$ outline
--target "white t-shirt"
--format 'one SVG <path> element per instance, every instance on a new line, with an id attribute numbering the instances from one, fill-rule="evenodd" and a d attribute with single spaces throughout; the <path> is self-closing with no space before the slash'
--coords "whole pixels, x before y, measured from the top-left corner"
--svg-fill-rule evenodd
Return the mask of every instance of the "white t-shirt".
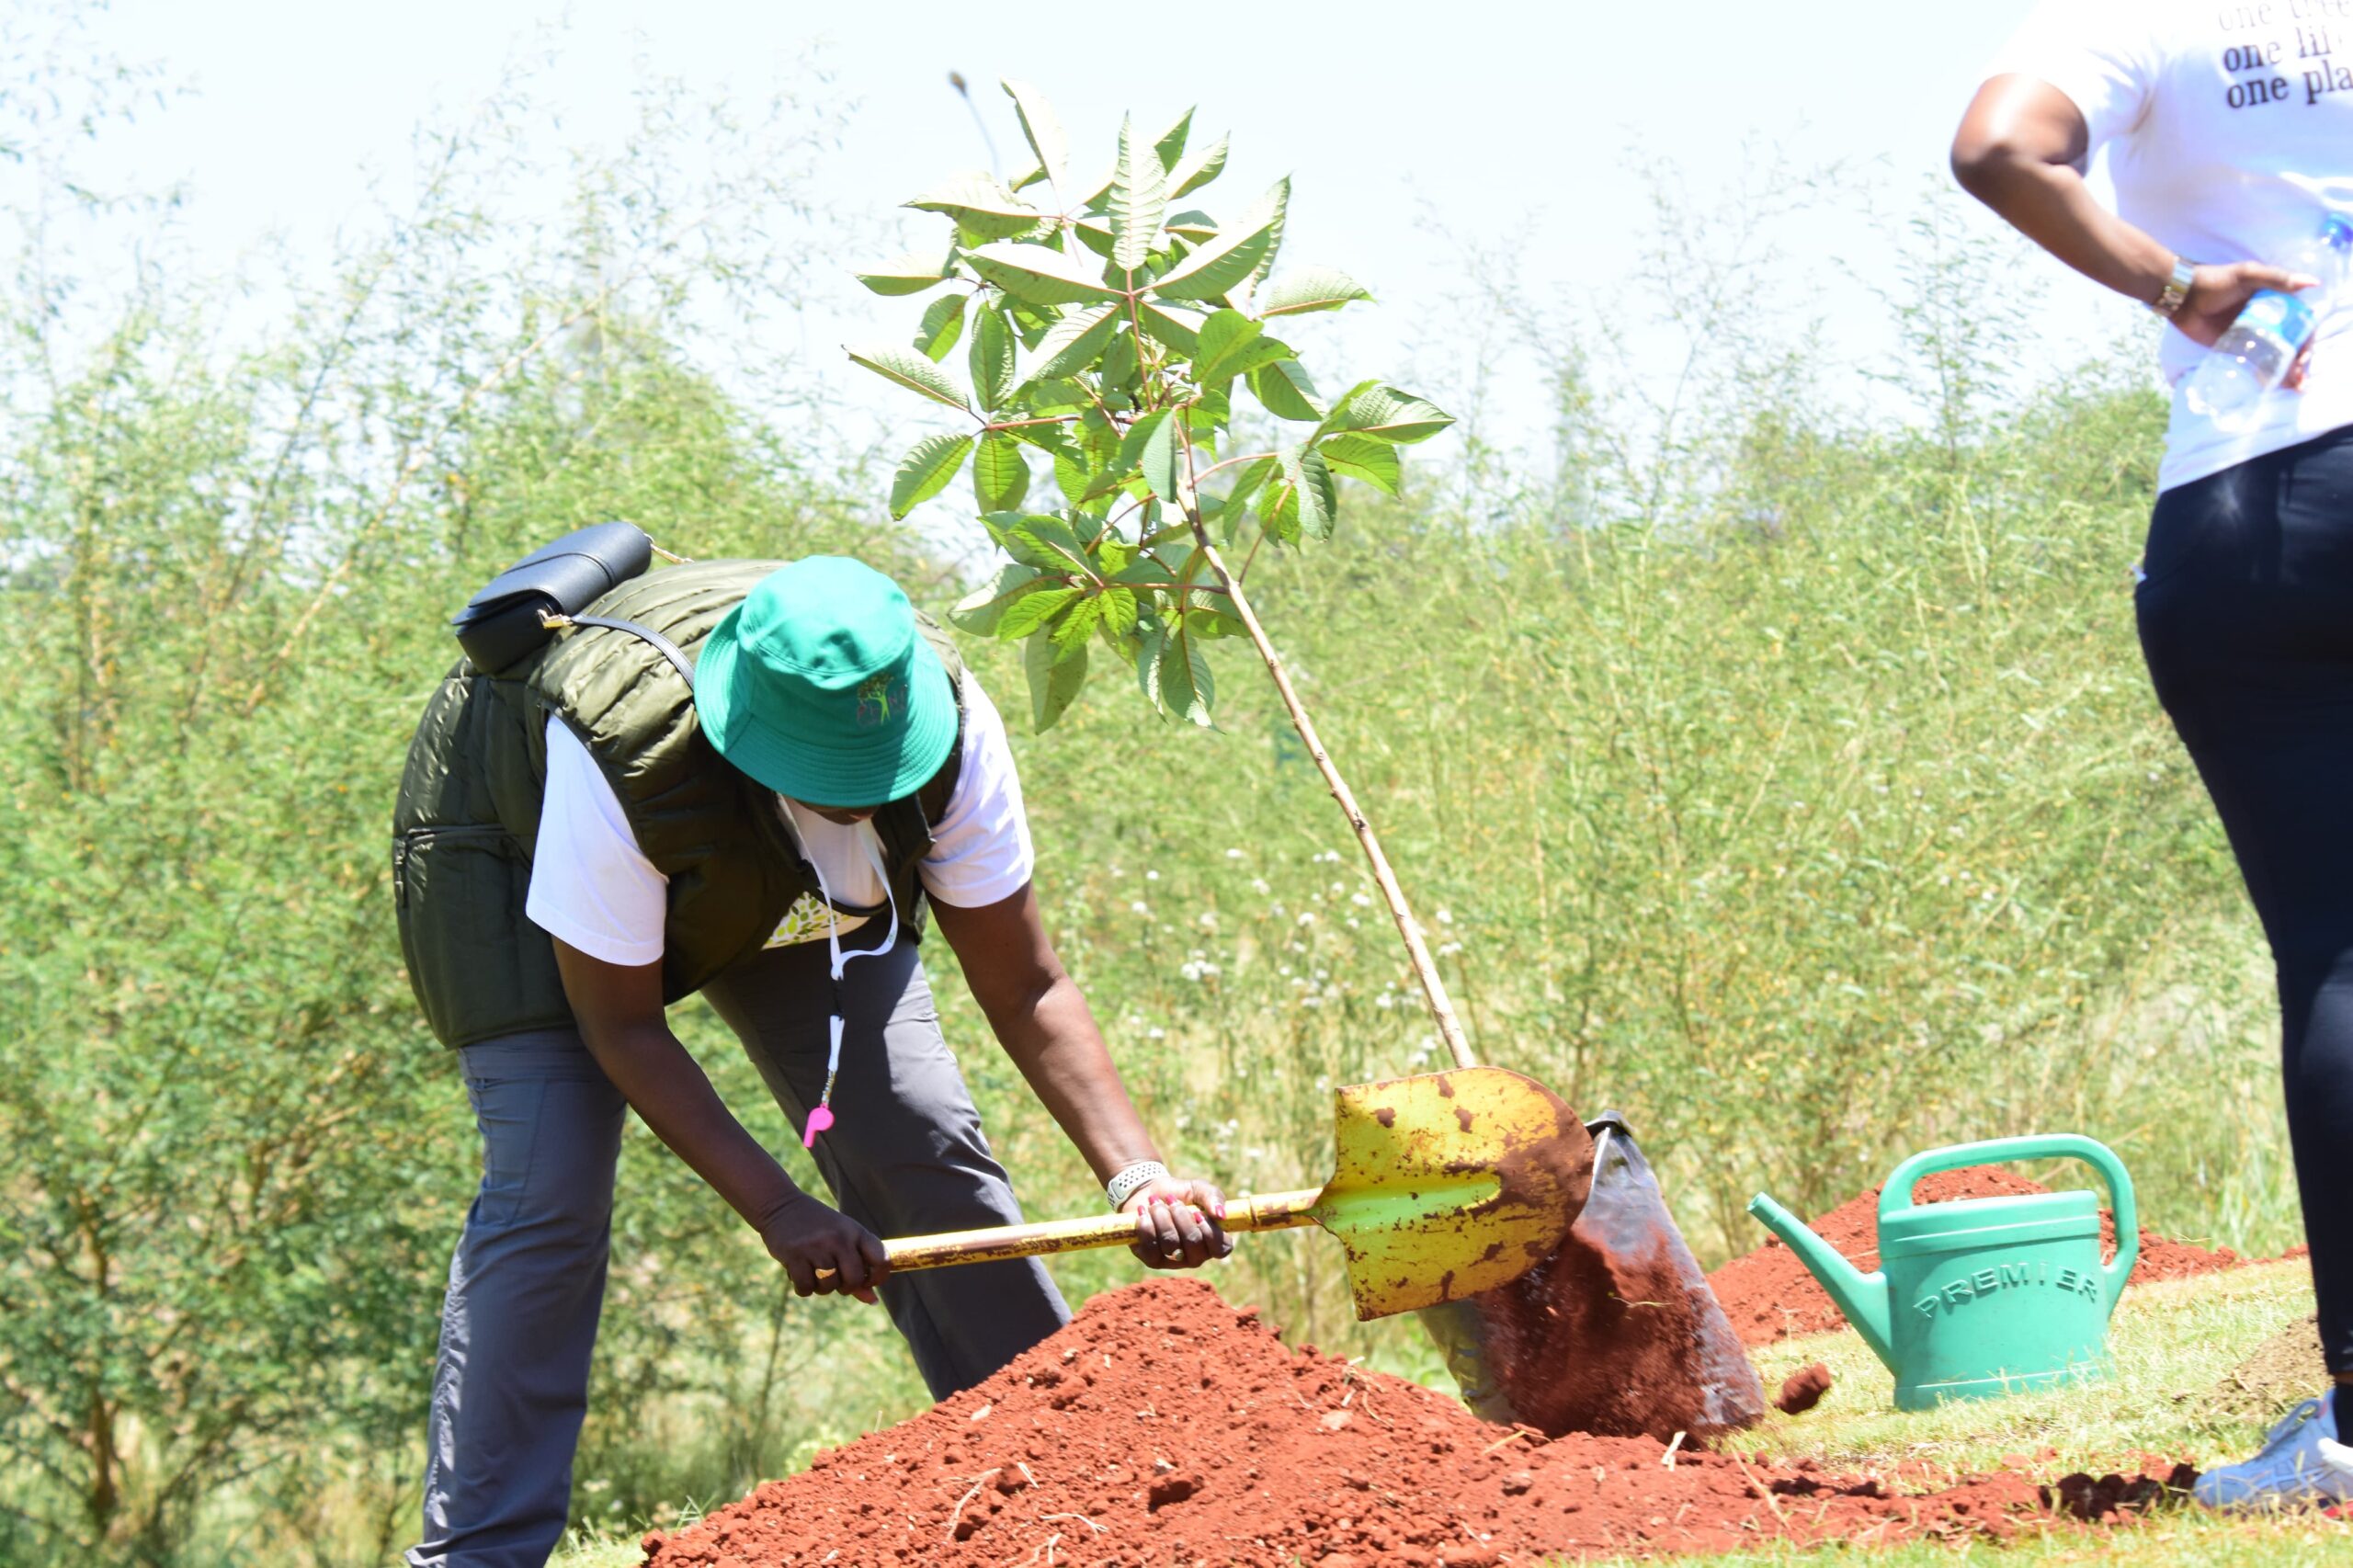
<path id="1" fill-rule="evenodd" d="M 584 953 L 611 963 L 635 967 L 658 960 L 664 953 L 667 909 L 666 879 L 642 852 L 618 798 L 585 744 L 552 714 L 547 723 L 548 768 L 526 912 L 534 924 Z M 965 730 L 960 776 L 918 872 L 931 898 L 960 907 L 982 906 L 1009 897 L 1031 879 L 1034 857 L 1017 772 L 1000 715 L 969 672 L 963 681 Z M 870 822 L 847 826 L 778 799 L 778 806 L 821 874 L 842 934 L 885 915 L 889 894 L 868 850 L 875 835 Z M 789 910 L 767 946 L 826 939 L 829 912 L 813 890 Z"/>
<path id="2" fill-rule="evenodd" d="M 2084 114 L 2094 153 L 2106 148 L 2120 215 L 2194 263 L 2260 260 L 2281 266 L 2313 239 L 2328 210 L 2353 211 L 2353 0 L 2043 0 L 1987 73 L 2035 75 L 2062 90 Z M 2340 298 L 2319 329 L 2302 392 L 2275 392 L 2253 430 L 2226 436 L 2177 400 L 2158 484 L 2167 489 L 2353 422 L 2353 302 Z M 2177 386 L 2206 350 L 2177 331 L 2165 333 L 2160 365 L 2168 385 Z"/>

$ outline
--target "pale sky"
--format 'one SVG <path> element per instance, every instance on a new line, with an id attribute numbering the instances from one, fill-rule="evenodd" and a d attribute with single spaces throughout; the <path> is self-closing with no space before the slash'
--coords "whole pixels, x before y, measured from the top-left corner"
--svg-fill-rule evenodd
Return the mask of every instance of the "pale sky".
<path id="1" fill-rule="evenodd" d="M 944 84 L 951 68 L 969 78 L 1007 166 L 1028 162 L 998 76 L 1026 77 L 1056 103 L 1086 167 L 1106 162 L 1122 108 L 1155 127 L 1197 100 L 1197 136 L 1232 129 L 1235 156 L 1209 205 L 1237 208 L 1283 172 L 1295 179 L 1286 259 L 1343 266 L 1376 290 L 1380 310 L 1334 338 L 1347 375 L 1397 372 L 1415 319 L 1445 297 L 1458 244 L 1514 245 L 1531 289 L 1570 291 L 1634 278 L 1657 165 L 1678 165 L 1699 194 L 1738 166 L 1743 142 L 1778 148 L 1801 167 L 1843 159 L 1899 199 L 1941 175 L 1949 135 L 1984 63 L 2028 10 L 2028 0 L 1959 6 L 1861 0 L 1391 4 L 1006 8 L 1042 23 L 995 22 L 991 7 L 914 0 L 849 6 L 582 0 L 409 0 L 396 7 L 267 0 L 118 0 L 98 31 L 128 58 L 159 60 L 196 90 L 110 146 L 124 174 L 189 183 L 189 232 L 201 256 L 224 267 L 267 232 L 310 250 L 363 207 L 366 169 L 404 169 L 411 126 L 475 101 L 534 28 L 563 20 L 561 59 L 547 80 L 567 138 L 608 140 L 626 123 L 633 60 L 713 91 L 764 97 L 813 48 L 854 110 L 842 148 L 824 165 L 817 196 L 845 210 L 880 259 L 921 233 L 895 205 L 951 169 L 986 161 L 967 108 Z M 867 398 L 833 341 L 904 335 L 912 313 L 824 267 L 803 331 L 813 351 L 803 369 Z M 1834 206 L 1783 236 L 1793 267 L 1774 284 L 1836 304 L 1836 257 L 1868 270 L 1885 248 L 1867 220 Z M 2099 339 L 2130 310 L 2038 256 L 2063 331 Z M 1873 311 L 1831 311 L 1854 352 L 1870 351 Z"/>

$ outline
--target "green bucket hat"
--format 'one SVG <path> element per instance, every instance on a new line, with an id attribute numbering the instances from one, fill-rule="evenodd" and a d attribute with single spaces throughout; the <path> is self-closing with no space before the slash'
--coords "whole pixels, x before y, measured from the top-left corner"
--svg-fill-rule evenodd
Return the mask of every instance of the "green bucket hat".
<path id="1" fill-rule="evenodd" d="M 698 657 L 693 692 L 699 721 L 717 750 L 730 763 L 780 795 L 814 805 L 857 809 L 883 804 L 914 793 L 941 767 L 955 741 L 959 716 L 951 683 L 937 654 L 920 634 L 910 601 L 892 581 L 860 562 L 842 557 L 812 557 L 794 562 L 764 578 L 710 633 Z"/>

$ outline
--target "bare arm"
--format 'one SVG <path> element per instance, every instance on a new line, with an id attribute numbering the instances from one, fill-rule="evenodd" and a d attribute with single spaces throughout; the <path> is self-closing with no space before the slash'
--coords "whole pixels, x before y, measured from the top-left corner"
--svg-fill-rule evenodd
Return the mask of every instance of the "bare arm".
<path id="1" fill-rule="evenodd" d="M 1131 1164 L 1160 1156 L 1117 1071 L 1085 998 L 1061 964 L 1042 924 L 1033 888 L 1026 883 L 1019 892 L 994 904 L 962 908 L 934 900 L 935 921 L 956 954 L 970 987 L 1004 1050 L 1098 1177 L 1106 1181 Z M 1172 1178 L 1138 1191 L 1124 1208 L 1139 1216 L 1138 1256 L 1153 1265 L 1196 1265 L 1232 1248 L 1213 1220 L 1222 1213 L 1222 1193 L 1207 1182 Z"/>
<path id="2" fill-rule="evenodd" d="M 553 942 L 564 991 L 589 1050 L 609 1080 L 652 1130 L 759 1233 L 802 1296 L 842 1289 L 870 1302 L 885 1270 L 883 1247 L 870 1233 L 802 1191 L 724 1106 L 706 1075 L 667 1027 L 658 964 L 621 966 L 591 957 L 559 939 Z"/>
<path id="3" fill-rule="evenodd" d="M 2169 278 L 2177 256 L 2154 238 L 2098 205 L 2082 179 L 2089 131 L 2074 101 L 2053 85 L 2030 75 L 2006 74 L 1984 83 L 1966 110 L 1951 148 L 1952 173 L 1965 189 L 2058 259 L 2111 290 L 2145 303 L 2155 301 Z M 2199 266 L 2188 297 L 2172 319 L 2175 326 L 2200 344 L 2211 346 L 2257 290 L 2309 288 L 2314 280 L 2258 262 Z"/>

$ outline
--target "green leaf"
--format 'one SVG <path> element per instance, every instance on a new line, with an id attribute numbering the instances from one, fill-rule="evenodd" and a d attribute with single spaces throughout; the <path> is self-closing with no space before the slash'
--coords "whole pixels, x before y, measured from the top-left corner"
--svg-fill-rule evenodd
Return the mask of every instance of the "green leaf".
<path id="1" fill-rule="evenodd" d="M 846 349 L 852 360 L 899 384 L 943 404 L 970 413 L 969 403 L 961 390 L 927 358 L 894 345 L 869 345 Z"/>
<path id="2" fill-rule="evenodd" d="M 1309 267 L 1285 275 L 1261 293 L 1256 302 L 1261 318 L 1337 309 L 1349 301 L 1372 300 L 1371 293 L 1346 274 L 1334 268 Z"/>
<path id="3" fill-rule="evenodd" d="M 993 411 L 1004 406 L 1011 395 L 1016 365 L 1016 348 L 1013 332 L 1000 311 L 989 305 L 978 308 L 967 360 L 975 392 L 982 409 Z"/>
<path id="4" fill-rule="evenodd" d="M 956 175 L 905 204 L 909 208 L 947 214 L 962 229 L 987 240 L 1000 240 L 1035 229 L 1046 215 L 1017 197 L 994 176 L 982 170 Z"/>
<path id="5" fill-rule="evenodd" d="M 1061 314 L 1056 307 L 1037 305 L 1006 296 L 1003 310 L 1007 323 L 1013 329 L 1017 339 L 1022 346 L 1034 349 Z"/>
<path id="6" fill-rule="evenodd" d="M 927 358 L 935 362 L 943 360 L 958 340 L 962 330 L 965 309 L 970 295 L 959 291 L 935 301 L 926 310 L 913 345 Z"/>
<path id="7" fill-rule="evenodd" d="M 1129 563 L 1112 577 L 1112 581 L 1129 585 L 1147 587 L 1176 585 L 1179 581 L 1158 558 L 1145 553 Z"/>
<path id="8" fill-rule="evenodd" d="M 1364 435 L 1344 434 L 1324 438 L 1317 447 L 1330 469 L 1337 475 L 1360 480 L 1392 496 L 1398 494 L 1402 473 L 1402 459 L 1394 447 Z"/>
<path id="9" fill-rule="evenodd" d="M 1154 494 L 1166 501 L 1179 502 L 1177 484 L 1182 464 L 1182 449 L 1178 441 L 1179 425 L 1169 409 L 1149 414 L 1131 426 L 1120 447 L 1119 467 L 1121 472 L 1139 469 Z"/>
<path id="10" fill-rule="evenodd" d="M 962 597 L 949 611 L 949 620 L 958 627 L 979 635 L 991 635 L 996 631 L 1002 616 L 1014 601 L 1027 596 L 1042 584 L 1051 583 L 1037 568 L 1019 562 L 1002 565 L 994 579 Z"/>
<path id="11" fill-rule="evenodd" d="M 1193 358 L 1193 379 L 1204 387 L 1216 385 L 1291 356 L 1290 347 L 1264 335 L 1262 324 L 1229 308 L 1211 312 L 1203 324 L 1199 348 Z"/>
<path id="12" fill-rule="evenodd" d="M 1262 280 L 1271 269 L 1282 244 L 1286 226 L 1290 180 L 1287 176 L 1280 180 L 1265 194 L 1243 221 L 1244 224 L 1256 223 L 1263 216 L 1268 232 L 1268 245 L 1252 276 Z"/>
<path id="13" fill-rule="evenodd" d="M 1040 733 L 1051 728 L 1063 716 L 1083 687 L 1087 671 L 1086 647 L 1083 642 L 1068 658 L 1058 657 L 1060 652 L 1046 639 L 1032 639 L 1025 649 L 1025 668 L 1032 701 L 1033 728 Z"/>
<path id="14" fill-rule="evenodd" d="M 1073 657 L 1074 649 L 1083 643 L 1100 620 L 1103 602 L 1100 595 L 1089 595 L 1073 606 L 1053 628 L 1049 638 L 1058 653 L 1058 660 Z"/>
<path id="15" fill-rule="evenodd" d="M 1119 306 L 1108 303 L 1078 309 L 1065 313 L 1046 335 L 1038 350 L 1044 358 L 1030 369 L 1029 379 L 1032 382 L 1063 380 L 1092 368 L 1120 325 Z"/>
<path id="16" fill-rule="evenodd" d="M 1106 350 L 1098 368 L 1099 377 L 1107 392 L 1117 389 L 1124 399 L 1126 391 L 1137 374 L 1138 359 L 1133 335 L 1122 332 L 1116 335 Z M 1124 401 L 1115 406 L 1125 406 Z"/>
<path id="17" fill-rule="evenodd" d="M 894 518 L 904 518 L 913 507 L 940 493 L 951 482 L 975 444 L 970 436 L 940 433 L 925 437 L 912 449 L 896 472 L 892 489 L 889 510 Z"/>
<path id="18" fill-rule="evenodd" d="M 1151 284 L 1151 291 L 1164 298 L 1209 300 L 1220 298 L 1248 278 L 1267 251 L 1270 241 L 1269 230 L 1263 226 L 1254 231 L 1236 230 L 1220 233 Z"/>
<path id="19" fill-rule="evenodd" d="M 1187 623 L 1190 617 L 1179 616 L 1154 639 L 1154 656 L 1143 674 L 1146 694 L 1163 711 L 1206 728 L 1212 727 L 1213 684 L 1205 654 Z"/>
<path id="20" fill-rule="evenodd" d="M 1245 467 L 1222 499 L 1226 512 L 1235 514 L 1279 470 L 1276 459 L 1268 456 Z"/>
<path id="21" fill-rule="evenodd" d="M 1188 137 L 1195 108 L 1189 107 L 1175 122 L 1154 139 L 1154 149 L 1163 167 L 1174 167 L 1181 158 Z"/>
<path id="22" fill-rule="evenodd" d="M 1212 237 L 1219 232 L 1219 225 L 1206 213 L 1194 209 L 1169 216 L 1164 220 L 1164 230 L 1192 244 L 1198 244 Z"/>
<path id="23" fill-rule="evenodd" d="M 1171 199 L 1183 196 L 1214 180 L 1222 170 L 1227 161 L 1230 138 L 1222 136 L 1211 147 L 1196 153 L 1172 167 L 1168 184 L 1168 195 Z"/>
<path id="24" fill-rule="evenodd" d="M 1112 256 L 1114 246 L 1113 237 L 1108 220 L 1098 216 L 1084 216 L 1072 221 L 1071 231 L 1089 250 L 1108 262 Z"/>
<path id="25" fill-rule="evenodd" d="M 1112 587 L 1099 596 L 1101 630 L 1116 643 L 1124 643 L 1133 632 L 1140 613 L 1136 594 L 1127 587 Z"/>
<path id="26" fill-rule="evenodd" d="M 956 252 L 950 247 L 938 251 L 908 253 L 854 276 L 873 292 L 886 296 L 904 296 L 930 290 L 951 276 Z"/>
<path id="27" fill-rule="evenodd" d="M 1123 119 L 1108 211 L 1113 245 L 1109 260 L 1130 275 L 1142 267 L 1155 245 L 1165 207 L 1167 173 L 1154 151 L 1136 144 L 1131 120 Z"/>
<path id="28" fill-rule="evenodd" d="M 1452 417 L 1420 397 L 1377 382 L 1368 382 L 1354 389 L 1325 417 L 1320 433 L 1354 432 L 1380 441 L 1410 444 L 1427 439 L 1454 423 Z"/>
<path id="29" fill-rule="evenodd" d="M 1159 432 L 1169 427 L 1172 415 L 1169 410 L 1159 410 L 1144 415 L 1127 427 L 1120 440 L 1114 467 L 1117 472 L 1132 473 L 1142 465 L 1144 450 Z"/>
<path id="30" fill-rule="evenodd" d="M 1295 359 L 1281 359 L 1259 368 L 1248 373 L 1247 382 L 1254 395 L 1268 412 L 1282 419 L 1309 422 L 1321 420 L 1326 413 L 1304 368 Z"/>
<path id="31" fill-rule="evenodd" d="M 1012 641 L 1033 634 L 1082 597 L 1083 589 L 1063 585 L 1029 593 L 1014 600 L 997 619 L 996 635 L 1000 640 Z"/>
<path id="32" fill-rule="evenodd" d="M 1322 454 L 1313 447 L 1302 445 L 1283 449 L 1278 456 L 1284 489 L 1290 493 L 1288 502 L 1295 510 L 1301 534 L 1319 540 L 1329 537 L 1336 519 L 1337 498 L 1334 478 Z M 1286 504 L 1279 498 L 1278 506 Z"/>
<path id="33" fill-rule="evenodd" d="M 1026 496 L 1031 476 L 1018 441 L 1007 432 L 995 431 L 982 435 L 973 462 L 973 478 L 976 495 L 984 513 L 1016 509 Z"/>
<path id="34" fill-rule="evenodd" d="M 1001 543 L 1015 560 L 1057 574 L 1093 576 L 1092 565 L 1083 543 L 1070 525 L 1060 518 L 1041 514 L 1024 514 L 1010 520 Z"/>
<path id="35" fill-rule="evenodd" d="M 1099 302 L 1121 298 L 1120 291 L 1102 283 L 1093 270 L 1076 258 L 1041 245 L 997 242 L 966 253 L 966 262 L 980 276 L 1015 298 L 1037 306 Z"/>
<path id="36" fill-rule="evenodd" d="M 1054 467 L 1056 483 L 1067 502 L 1074 506 L 1082 503 L 1089 489 L 1094 468 L 1084 451 L 1074 450 L 1056 454 Z"/>
<path id="37" fill-rule="evenodd" d="M 1059 119 L 1041 93 L 1026 82 L 1004 78 L 1000 86 L 1014 102 L 1022 131 L 1045 177 L 1050 180 L 1058 198 L 1068 182 L 1069 142 Z"/>
<path id="38" fill-rule="evenodd" d="M 1146 300 L 1138 301 L 1138 317 L 1146 334 L 1179 354 L 1188 356 L 1195 352 L 1203 318 L 1200 312 L 1168 303 Z"/>

